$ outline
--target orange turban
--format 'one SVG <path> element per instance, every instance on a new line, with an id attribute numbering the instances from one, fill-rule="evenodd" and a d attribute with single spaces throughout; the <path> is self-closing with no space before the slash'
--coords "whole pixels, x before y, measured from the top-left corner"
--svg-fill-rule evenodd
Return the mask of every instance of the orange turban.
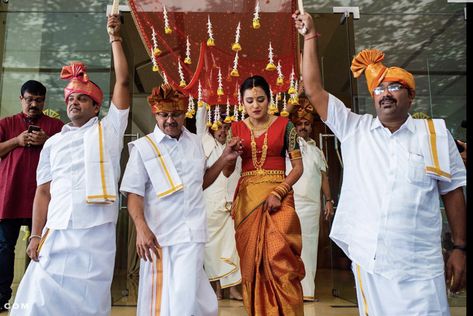
<path id="1" fill-rule="evenodd" d="M 88 76 L 86 72 L 86 66 L 82 63 L 76 62 L 64 67 L 63 66 L 60 76 L 61 79 L 70 80 L 69 84 L 65 87 L 64 92 L 64 96 L 66 104 L 69 96 L 73 93 L 78 93 L 87 95 L 91 98 L 100 106 L 103 100 L 103 92 L 96 84 L 89 80 Z"/>
<path id="2" fill-rule="evenodd" d="M 351 68 L 354 77 L 357 78 L 364 72 L 367 80 L 368 90 L 372 97 L 374 88 L 376 88 L 381 82 L 399 82 L 415 92 L 415 81 L 413 75 L 404 69 L 397 67 L 386 67 L 380 62 L 384 60 L 384 54 L 382 51 L 375 49 L 367 49 L 361 51 L 353 58 Z"/>
<path id="3" fill-rule="evenodd" d="M 299 105 L 296 105 L 293 109 L 291 115 L 291 121 L 295 124 L 297 124 L 301 119 L 305 119 L 307 120 L 312 124 L 314 120 L 314 109 L 313 107 L 307 98 L 303 96 L 299 96 Z"/>
<path id="4" fill-rule="evenodd" d="M 179 111 L 186 112 L 187 108 L 187 100 L 184 94 L 179 91 L 173 89 L 171 85 L 167 84 L 164 84 L 160 86 L 153 88 L 152 93 L 148 98 L 148 103 L 150 106 L 153 114 L 161 112 L 170 112 Z"/>

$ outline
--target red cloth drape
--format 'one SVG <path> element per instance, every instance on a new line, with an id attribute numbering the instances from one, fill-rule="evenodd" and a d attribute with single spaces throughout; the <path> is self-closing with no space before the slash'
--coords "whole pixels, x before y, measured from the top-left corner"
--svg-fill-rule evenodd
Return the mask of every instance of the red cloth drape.
<path id="1" fill-rule="evenodd" d="M 203 101 L 209 104 L 225 104 L 228 97 L 232 105 L 237 103 L 237 90 L 242 81 L 252 75 L 258 74 L 264 76 L 270 84 L 274 93 L 285 91 L 289 88 L 289 79 L 293 66 L 297 76 L 298 72 L 297 51 L 297 35 L 291 15 L 296 9 L 295 0 L 261 0 L 259 16 L 261 27 L 253 30 L 252 25 L 256 0 L 225 1 L 197 0 L 166 1 L 156 0 L 129 0 L 134 20 L 147 51 L 151 55 L 153 45 L 152 38 L 152 28 L 154 28 L 159 49 L 163 52 L 156 58 L 160 69 L 164 71 L 170 83 L 187 95 L 197 98 L 199 81 L 201 82 L 203 93 Z M 270 41 L 273 48 L 275 66 L 280 61 L 284 78 L 284 85 L 276 86 L 277 71 L 265 71 L 268 60 L 268 50 Z M 242 49 L 239 53 L 238 70 L 240 77 L 230 77 L 235 54 L 231 47 L 235 40 L 235 30 L 241 21 L 240 41 Z M 215 44 L 212 48 L 206 45 L 208 37 L 207 28 L 208 17 L 210 17 Z M 180 89 L 179 84 L 178 61 L 180 58 L 187 87 Z M 163 1 L 166 7 L 171 34 L 164 33 Z M 224 96 L 217 96 L 218 82 L 217 78 L 219 69 L 221 70 Z M 187 35 L 191 45 L 191 64 L 185 64 Z"/>

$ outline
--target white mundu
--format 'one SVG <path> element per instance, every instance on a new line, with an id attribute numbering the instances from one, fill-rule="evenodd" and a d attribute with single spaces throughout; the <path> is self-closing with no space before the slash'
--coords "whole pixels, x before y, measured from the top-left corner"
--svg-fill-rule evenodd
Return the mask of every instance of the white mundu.
<path id="1" fill-rule="evenodd" d="M 39 262 L 31 261 L 16 294 L 15 304 L 19 309 L 12 308 L 11 315 L 42 315 L 46 316 L 71 314 L 90 315 L 109 315 L 111 307 L 111 299 L 110 288 L 113 275 L 115 255 L 115 225 L 118 215 L 118 202 L 107 204 L 86 204 L 84 152 L 84 133 L 98 126 L 98 118 L 94 117 L 81 127 L 74 127 L 70 124 L 64 126 L 61 132 L 56 134 L 47 140 L 41 153 L 37 171 L 37 184 L 41 185 L 50 182 L 51 199 L 49 203 L 47 219 L 39 249 Z M 112 102 L 108 113 L 102 120 L 104 147 L 108 154 L 116 187 L 120 170 L 119 160 L 123 146 L 123 136 L 127 125 L 129 109 L 119 110 Z M 108 192 L 114 196 L 119 192 Z"/>
<path id="2" fill-rule="evenodd" d="M 204 198 L 207 214 L 209 239 L 205 246 L 205 252 L 204 267 L 210 281 L 215 281 L 219 280 L 221 288 L 227 288 L 241 283 L 241 275 L 239 267 L 239 257 L 236 249 L 234 224 L 230 211 L 234 193 L 238 182 L 241 166 L 239 158 L 235 170 L 231 176 L 227 178 L 221 173 L 217 178 L 214 183 L 204 190 Z M 225 146 L 219 143 L 209 132 L 206 127 L 206 106 L 201 106 L 197 112 L 196 119 L 197 135 L 201 136 L 206 160 L 206 168 L 210 168 L 222 154 Z"/>
<path id="3" fill-rule="evenodd" d="M 317 267 L 317 258 L 319 234 L 319 224 L 321 209 L 321 203 L 320 199 L 321 195 L 322 176 L 322 172 L 326 172 L 327 166 L 323 153 L 316 145 L 315 141 L 311 139 L 307 141 L 300 137 L 298 137 L 299 146 L 301 151 L 304 169 L 303 174 L 293 186 L 294 194 L 295 208 L 300 220 L 302 236 L 302 252 L 301 257 L 304 263 L 306 273 L 304 278 L 301 282 L 303 289 L 303 295 L 305 300 L 313 300 L 315 297 L 315 279 Z M 288 174 L 292 169 L 288 156 L 286 166 Z"/>
<path id="4" fill-rule="evenodd" d="M 166 135 L 156 126 L 152 133 L 129 144 L 130 156 L 123 178 L 120 190 L 124 193 L 133 193 L 144 197 L 144 216 L 149 227 L 156 237 L 161 247 L 160 258 L 152 262 L 141 260 L 137 315 L 153 315 L 157 312 L 161 315 L 170 316 L 193 315 L 198 316 L 217 315 L 217 298 L 203 269 L 204 245 L 207 240 L 207 222 L 203 198 L 202 186 L 205 167 L 205 159 L 200 139 L 183 127 L 179 140 Z M 146 166 L 148 162 L 143 160 L 142 153 L 147 146 L 152 146 L 160 152 L 158 159 L 164 170 L 176 169 L 179 179 L 169 178 L 170 183 L 182 182 L 181 186 L 165 196 L 156 194 L 162 190 L 154 187 Z M 167 161 L 159 159 L 161 156 L 168 156 Z"/>

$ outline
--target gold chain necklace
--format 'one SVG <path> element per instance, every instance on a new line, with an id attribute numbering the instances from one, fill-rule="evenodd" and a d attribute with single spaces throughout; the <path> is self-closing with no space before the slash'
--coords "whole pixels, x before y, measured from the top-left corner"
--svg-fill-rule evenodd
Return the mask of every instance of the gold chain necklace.
<path id="1" fill-rule="evenodd" d="M 262 149 L 262 153 L 260 161 L 258 161 L 257 156 L 257 149 L 254 132 L 256 130 L 250 120 L 248 120 L 249 126 L 250 126 L 251 142 L 252 161 L 255 168 L 257 170 L 261 173 L 263 173 L 262 168 L 265 162 L 267 154 L 268 144 L 267 146 L 268 132 L 268 128 L 271 121 L 270 117 L 267 122 L 264 124 L 263 128 L 258 130 L 265 130 L 265 136 L 263 142 Z"/>

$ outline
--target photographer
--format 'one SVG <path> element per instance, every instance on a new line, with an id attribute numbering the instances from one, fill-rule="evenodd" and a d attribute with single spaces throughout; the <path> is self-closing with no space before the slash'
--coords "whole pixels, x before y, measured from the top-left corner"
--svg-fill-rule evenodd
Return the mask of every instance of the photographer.
<path id="1" fill-rule="evenodd" d="M 61 130 L 63 124 L 60 120 L 48 117 L 42 113 L 45 103 L 46 88 L 39 81 L 29 80 L 22 85 L 19 97 L 22 111 L 18 114 L 0 119 L 0 175 L 0 215 L 0 267 L 0 311 L 5 310 L 12 293 L 11 286 L 14 274 L 14 252 L 19 233 L 20 227 L 25 224 L 31 228 L 32 207 L 36 186 L 36 170 L 41 150 L 45 141 L 51 136 Z"/>

